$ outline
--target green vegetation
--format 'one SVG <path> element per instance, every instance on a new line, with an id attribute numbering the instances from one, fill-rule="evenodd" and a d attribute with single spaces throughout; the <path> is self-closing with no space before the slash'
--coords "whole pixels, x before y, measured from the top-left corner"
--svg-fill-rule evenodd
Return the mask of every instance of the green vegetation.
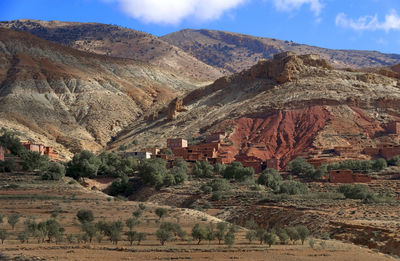
<path id="1" fill-rule="evenodd" d="M 316 169 L 303 158 L 299 157 L 298 157 L 287 164 L 287 170 L 292 174 L 297 175 L 306 179 L 312 180 L 316 180 L 320 179 L 326 175 L 327 170 L 326 166 L 323 165 Z"/>
<path id="2" fill-rule="evenodd" d="M 253 168 L 243 167 L 241 163 L 239 162 L 233 162 L 228 166 L 227 166 L 223 174 L 224 178 L 229 179 L 234 179 L 240 181 L 244 181 L 248 179 L 253 179 L 254 177 L 254 170 Z"/>
<path id="3" fill-rule="evenodd" d="M 283 181 L 280 187 L 279 193 L 284 194 L 294 195 L 301 194 L 307 194 L 308 192 L 308 187 L 303 183 L 296 181 Z"/>
<path id="4" fill-rule="evenodd" d="M 18 222 L 20 218 L 20 215 L 18 214 L 10 214 L 12 215 L 8 216 L 7 221 L 8 219 L 8 223 L 12 228 L 13 231 L 15 227 L 15 226 Z"/>
<path id="5" fill-rule="evenodd" d="M 363 161 L 359 160 L 348 160 L 341 162 L 333 164 L 331 164 L 327 166 L 328 171 L 334 170 L 338 170 L 347 169 L 357 172 L 367 174 L 371 172 L 378 172 L 386 168 L 387 166 L 387 162 L 383 159 L 379 159 L 377 160 L 367 160 Z"/>
<path id="6" fill-rule="evenodd" d="M 134 190 L 133 188 L 133 184 L 130 182 L 128 177 L 124 175 L 124 176 L 121 177 L 114 180 L 112 183 L 109 188 L 109 194 L 112 196 L 117 196 L 121 195 L 127 197 L 132 194 Z"/>
<path id="7" fill-rule="evenodd" d="M 398 155 L 388 160 L 387 163 L 390 166 L 400 166 L 400 155 Z"/>
<path id="8" fill-rule="evenodd" d="M 282 178 L 278 171 L 274 169 L 267 168 L 261 173 L 257 181 L 257 183 L 265 186 L 273 190 L 274 191 L 279 191 L 283 180 L 282 179 Z"/>
<path id="9" fill-rule="evenodd" d="M 98 175 L 114 177 L 121 177 L 126 175 L 130 175 L 137 170 L 138 166 L 138 161 L 136 158 L 132 157 L 123 158 L 116 154 L 112 152 L 102 152 L 98 157 L 101 162 L 98 171 Z"/>
<path id="10" fill-rule="evenodd" d="M 209 162 L 205 161 L 196 161 L 194 165 L 193 166 L 192 174 L 196 177 L 201 178 L 212 178 L 214 174 L 214 168 Z"/>
<path id="11" fill-rule="evenodd" d="M 56 180 L 56 181 L 60 180 L 65 176 L 66 170 L 64 166 L 62 164 L 54 162 L 50 162 L 48 165 L 47 169 L 42 173 L 41 178 L 44 180 Z"/>
<path id="12" fill-rule="evenodd" d="M 87 210 L 83 209 L 77 212 L 76 216 L 81 224 L 88 223 L 88 222 L 92 222 L 94 220 L 94 216 L 92 211 L 91 210 Z"/>
<path id="13" fill-rule="evenodd" d="M 84 177 L 92 178 L 96 177 L 101 163 L 97 156 L 90 151 L 85 150 L 79 153 L 75 154 L 72 160 L 68 163 L 67 168 L 66 175 L 71 177 L 77 180 Z"/>
<path id="14" fill-rule="evenodd" d="M 168 210 L 165 208 L 156 208 L 155 213 L 159 218 L 160 219 L 161 219 L 167 216 L 168 214 Z"/>
<path id="15" fill-rule="evenodd" d="M 194 239 L 198 241 L 197 244 L 199 245 L 201 241 L 207 239 L 208 231 L 208 229 L 206 227 L 199 224 L 195 224 L 195 226 L 193 227 L 191 235 L 192 235 L 193 239 Z"/>

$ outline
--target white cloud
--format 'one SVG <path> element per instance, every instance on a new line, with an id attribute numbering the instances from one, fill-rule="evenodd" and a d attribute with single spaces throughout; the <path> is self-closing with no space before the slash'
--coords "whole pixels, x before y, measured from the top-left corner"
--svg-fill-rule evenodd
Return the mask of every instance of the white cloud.
<path id="1" fill-rule="evenodd" d="M 357 31 L 368 30 L 374 31 L 377 30 L 385 30 L 387 33 L 391 30 L 400 30 L 400 17 L 395 10 L 391 10 L 385 17 L 385 20 L 382 22 L 379 21 L 377 14 L 370 16 L 364 16 L 359 18 L 355 20 L 347 17 L 345 13 L 339 13 L 336 17 L 336 22 L 335 20 L 336 25 L 345 28 L 349 28 Z"/>
<path id="2" fill-rule="evenodd" d="M 248 0 L 105 0 L 109 2 L 117 2 L 120 6 L 123 12 L 135 18 L 148 23 L 169 24 L 179 24 L 184 19 L 194 19 L 200 21 L 204 21 L 217 19 L 225 12 L 238 6 Z"/>
<path id="3" fill-rule="evenodd" d="M 319 15 L 323 7 L 322 0 L 272 0 L 275 6 L 278 10 L 285 11 L 290 11 L 301 8 L 304 5 L 308 5 L 310 6 L 310 10 L 314 12 L 317 16 Z"/>

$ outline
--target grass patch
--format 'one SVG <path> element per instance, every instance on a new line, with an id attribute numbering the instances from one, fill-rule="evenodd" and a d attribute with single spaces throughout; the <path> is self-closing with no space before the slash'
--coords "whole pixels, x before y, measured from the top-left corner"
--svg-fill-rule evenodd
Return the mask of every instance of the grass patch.
<path id="1" fill-rule="evenodd" d="M 50 200 L 61 199 L 63 198 L 58 196 L 42 195 L 0 195 L 0 200 Z"/>

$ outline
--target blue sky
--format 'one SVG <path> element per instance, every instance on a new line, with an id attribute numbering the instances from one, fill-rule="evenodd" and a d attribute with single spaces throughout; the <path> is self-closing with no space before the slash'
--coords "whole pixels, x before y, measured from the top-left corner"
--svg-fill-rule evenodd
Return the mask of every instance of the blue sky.
<path id="1" fill-rule="evenodd" d="M 202 28 L 229 31 L 264 37 L 269 37 L 328 48 L 347 49 L 374 50 L 389 53 L 400 53 L 400 0 L 0 0 L 0 20 L 28 19 L 95 22 L 119 25 L 153 34 L 159 36 L 185 28 Z"/>

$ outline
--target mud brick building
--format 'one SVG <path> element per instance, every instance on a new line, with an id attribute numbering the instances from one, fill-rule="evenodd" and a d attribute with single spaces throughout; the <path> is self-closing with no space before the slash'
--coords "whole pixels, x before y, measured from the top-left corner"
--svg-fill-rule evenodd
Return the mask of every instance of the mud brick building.
<path id="1" fill-rule="evenodd" d="M 125 153 L 125 157 L 134 157 L 140 160 L 149 159 L 151 158 L 152 154 L 151 152 L 141 151 L 139 152 L 129 152 Z"/>
<path id="2" fill-rule="evenodd" d="M 395 156 L 400 155 L 400 145 L 390 144 L 380 144 L 378 147 L 380 151 L 380 155 L 387 160 L 392 158 Z"/>
<path id="3" fill-rule="evenodd" d="M 206 143 L 217 142 L 219 142 L 226 138 L 226 133 L 224 132 L 215 132 L 213 133 L 212 133 L 206 137 Z"/>
<path id="4" fill-rule="evenodd" d="M 357 158 L 359 154 L 360 150 L 357 148 L 350 146 L 338 146 L 334 148 L 334 151 L 338 156 L 342 157 L 351 158 Z"/>
<path id="5" fill-rule="evenodd" d="M 279 164 L 279 162 L 280 164 L 279 159 L 275 158 L 271 158 L 271 159 L 266 160 L 265 165 L 266 163 L 266 168 L 270 168 L 278 170 L 280 170 Z"/>
<path id="6" fill-rule="evenodd" d="M 329 181 L 333 183 L 367 183 L 371 182 L 371 178 L 370 176 L 357 173 L 353 173 L 353 171 L 351 170 L 332 170 L 329 175 Z"/>
<path id="7" fill-rule="evenodd" d="M 59 155 L 58 154 L 58 153 L 54 151 L 52 147 L 45 146 L 41 144 L 35 144 L 28 142 L 24 142 L 23 145 L 24 146 L 26 150 L 31 151 L 37 152 L 41 154 L 42 155 L 48 155 L 50 159 L 50 160 L 55 161 L 53 160 L 58 160 Z"/>
<path id="8" fill-rule="evenodd" d="M 188 143 L 187 140 L 180 138 L 171 138 L 167 139 L 167 148 L 174 150 L 176 148 L 183 148 L 188 147 Z"/>
<path id="9" fill-rule="evenodd" d="M 262 160 L 254 156 L 248 156 L 243 154 L 238 156 L 235 159 L 235 161 L 239 162 L 245 167 L 249 167 L 254 169 L 255 173 L 261 173 L 264 167 L 264 164 Z"/>

